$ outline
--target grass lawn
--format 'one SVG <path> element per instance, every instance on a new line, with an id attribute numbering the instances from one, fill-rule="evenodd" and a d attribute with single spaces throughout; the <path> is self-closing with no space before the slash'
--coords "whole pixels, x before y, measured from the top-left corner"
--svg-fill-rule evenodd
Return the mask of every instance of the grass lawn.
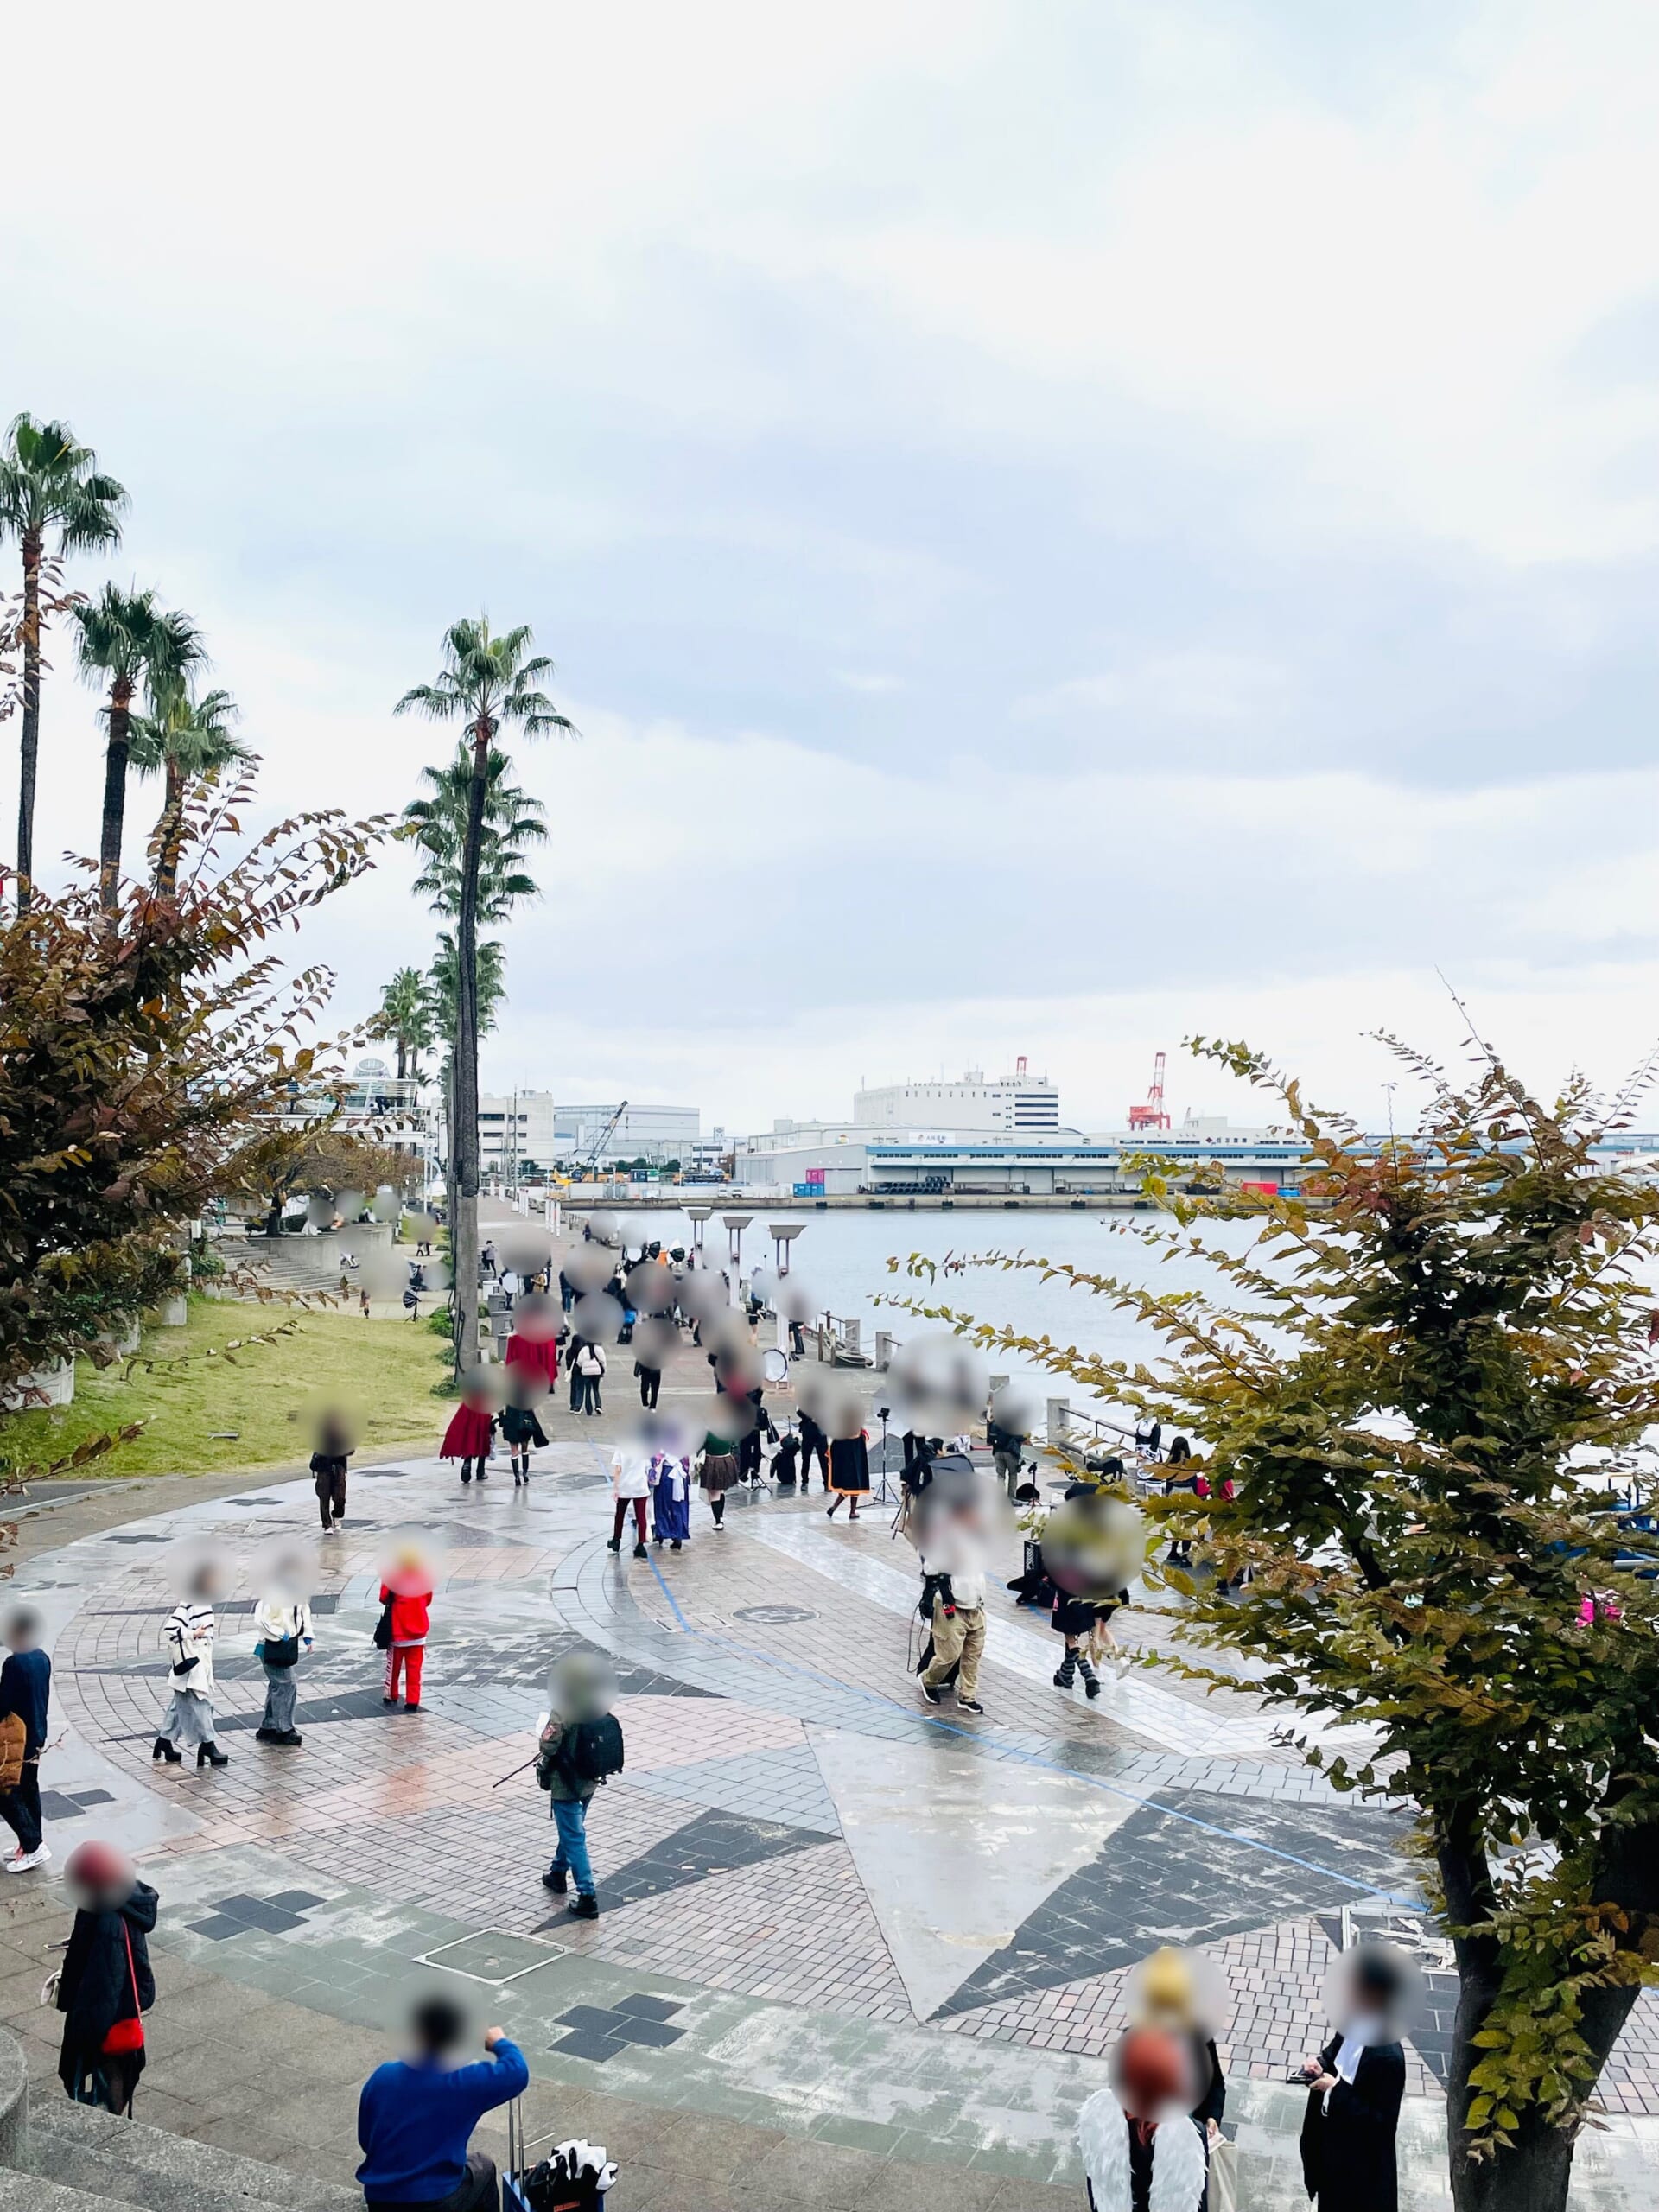
<path id="1" fill-rule="evenodd" d="M 163 1361 L 190 1354 L 185 1364 L 125 1372 L 124 1362 L 100 1371 L 84 1359 L 78 1366 L 75 1401 L 67 1408 L 0 1414 L 0 1463 L 15 1468 L 66 1456 L 82 1440 L 139 1420 L 147 1423 L 143 1435 L 86 1465 L 88 1477 L 222 1471 L 305 1464 L 310 1455 L 315 1417 L 322 1408 L 346 1406 L 357 1416 L 359 1452 L 434 1451 L 452 1408 L 431 1392 L 444 1375 L 443 1344 L 423 1327 L 334 1312 L 296 1313 L 290 1336 L 226 1353 L 225 1347 L 288 1318 L 279 1307 L 196 1297 L 185 1328 L 146 1330 L 141 1355 Z"/>

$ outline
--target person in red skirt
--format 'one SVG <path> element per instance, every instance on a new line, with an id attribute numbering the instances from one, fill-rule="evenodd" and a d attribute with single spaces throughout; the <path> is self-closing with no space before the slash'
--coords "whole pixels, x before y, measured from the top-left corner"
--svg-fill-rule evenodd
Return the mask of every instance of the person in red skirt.
<path id="1" fill-rule="evenodd" d="M 462 1384 L 461 1401 L 447 1427 L 439 1457 L 461 1460 L 461 1482 L 469 1485 L 475 1468 L 480 1482 L 487 1478 L 487 1460 L 490 1454 L 494 1420 L 494 1393 L 486 1375 L 476 1371 Z"/>
<path id="2" fill-rule="evenodd" d="M 401 1677 L 408 1711 L 420 1711 L 424 1646 L 429 1626 L 429 1611 L 432 1593 L 430 1572 L 419 1553 L 411 1548 L 398 1554 L 380 1589 L 381 1604 L 391 1608 L 391 1642 L 387 1648 L 384 1705 L 397 1707 Z"/>

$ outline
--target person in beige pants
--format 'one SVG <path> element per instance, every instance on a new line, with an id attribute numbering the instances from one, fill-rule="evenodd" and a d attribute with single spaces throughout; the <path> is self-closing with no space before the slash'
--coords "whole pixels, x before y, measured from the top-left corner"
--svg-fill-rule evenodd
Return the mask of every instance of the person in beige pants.
<path id="1" fill-rule="evenodd" d="M 954 1665 L 958 1669 L 956 1687 L 957 1711 L 977 1714 L 984 1711 L 976 1696 L 978 1671 L 986 1637 L 985 1574 L 976 1570 L 942 1575 L 935 1598 L 932 1620 L 933 1660 L 920 1677 L 920 1690 L 926 1702 L 936 1707 L 941 1702 L 945 1680 Z"/>

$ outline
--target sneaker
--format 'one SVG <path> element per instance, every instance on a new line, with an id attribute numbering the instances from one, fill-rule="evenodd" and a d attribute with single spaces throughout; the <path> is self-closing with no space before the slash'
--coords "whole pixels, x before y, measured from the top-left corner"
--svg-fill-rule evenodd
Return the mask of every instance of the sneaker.
<path id="1" fill-rule="evenodd" d="M 568 1892 L 568 1873 L 563 1868 L 550 1868 L 541 1878 L 542 1885 L 551 1893 L 563 1896 Z"/>
<path id="2" fill-rule="evenodd" d="M 921 1695 L 930 1706 L 937 1707 L 942 1703 L 942 1690 L 923 1681 L 918 1683 Z"/>
<path id="3" fill-rule="evenodd" d="M 569 1918 L 582 1920 L 596 1920 L 600 1916 L 596 1896 L 591 1892 L 580 1894 L 567 1907 Z"/>
<path id="4" fill-rule="evenodd" d="M 958 1712 L 976 1715 L 982 1715 L 985 1709 L 981 1702 L 971 1699 L 963 1699 L 959 1695 L 957 1701 Z"/>
<path id="5" fill-rule="evenodd" d="M 43 1842 L 34 1852 L 25 1853 L 21 1848 L 4 1862 L 6 1872 L 18 1873 L 48 1863 L 53 1855 L 49 1847 Z"/>

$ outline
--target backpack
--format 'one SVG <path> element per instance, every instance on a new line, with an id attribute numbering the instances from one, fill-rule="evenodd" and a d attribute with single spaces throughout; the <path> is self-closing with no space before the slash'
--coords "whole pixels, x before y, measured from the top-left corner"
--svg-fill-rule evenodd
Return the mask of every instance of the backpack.
<path id="1" fill-rule="evenodd" d="M 9 1714 L 0 1719 L 0 1791 L 11 1791 L 20 1784 L 25 1758 L 27 1735 L 26 1723 L 20 1714 Z M 617 1763 L 620 1763 L 620 1737 Z"/>
<path id="2" fill-rule="evenodd" d="M 564 1746 L 569 1770 L 577 1781 L 603 1783 L 611 1776 L 624 1770 L 624 1740 L 620 1723 L 613 1713 L 598 1719 L 579 1723 L 568 1732 Z"/>

